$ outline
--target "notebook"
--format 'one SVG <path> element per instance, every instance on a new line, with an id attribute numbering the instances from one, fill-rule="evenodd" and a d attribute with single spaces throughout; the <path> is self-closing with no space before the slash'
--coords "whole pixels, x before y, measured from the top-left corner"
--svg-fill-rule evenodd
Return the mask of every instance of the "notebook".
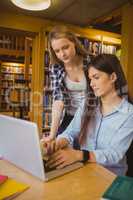
<path id="1" fill-rule="evenodd" d="M 23 183 L 22 183 L 10 178 L 8 178 L 4 183 L 0 185 L 0 200 L 6 199 L 4 200 L 9 200 L 14 198 L 23 192 L 27 189 L 29 188 L 29 186 Z"/>
<path id="2" fill-rule="evenodd" d="M 117 176 L 115 179 L 105 192 L 102 197 L 101 200 L 133 200 L 133 177 L 123 176 Z"/>
<path id="3" fill-rule="evenodd" d="M 36 124 L 32 122 L 2 115 L 0 115 L 0 153 L 4 159 L 14 164 L 18 167 L 41 179 L 42 180 L 47 181 L 51 179 L 64 174 L 71 171 L 83 166 L 82 162 L 78 162 L 60 169 L 55 169 L 51 171 L 47 172 L 46 172 L 44 164 L 42 157 L 40 146 L 40 142 L 38 128 Z"/>

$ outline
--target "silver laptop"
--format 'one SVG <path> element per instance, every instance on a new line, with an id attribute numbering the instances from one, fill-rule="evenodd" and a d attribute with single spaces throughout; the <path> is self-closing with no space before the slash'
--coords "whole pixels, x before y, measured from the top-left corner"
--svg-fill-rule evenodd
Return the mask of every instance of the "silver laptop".
<path id="1" fill-rule="evenodd" d="M 46 172 L 44 164 L 41 153 L 38 128 L 36 124 L 32 122 L 28 122 L 28 121 L 2 115 L 0 115 L 0 155 L 2 155 L 3 159 L 7 160 L 12 163 L 29 173 L 41 179 L 42 180 L 47 181 L 51 179 L 64 174 L 71 171 L 83 166 L 83 164 L 79 162 L 73 164 L 63 168 L 64 169 L 55 169 L 51 171 Z"/>

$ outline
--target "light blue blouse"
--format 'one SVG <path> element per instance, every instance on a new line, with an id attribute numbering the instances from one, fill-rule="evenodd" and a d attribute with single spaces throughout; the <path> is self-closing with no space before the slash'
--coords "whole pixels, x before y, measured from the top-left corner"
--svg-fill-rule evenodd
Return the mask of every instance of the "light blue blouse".
<path id="1" fill-rule="evenodd" d="M 85 142 L 81 147 L 81 149 L 84 149 L 93 152 L 96 158 L 96 162 L 103 165 L 105 167 L 112 171 L 118 175 L 123 175 L 126 173 L 127 169 L 126 158 L 125 154 L 131 143 L 133 139 L 133 105 L 129 103 L 126 99 L 123 99 L 119 105 L 110 113 L 103 117 L 98 106 L 96 109 L 95 117 L 91 123 L 91 126 L 89 126 L 88 131 L 87 137 Z M 73 144 L 73 142 L 74 138 L 79 136 L 79 134 L 81 126 L 81 118 L 83 114 L 84 107 L 84 103 L 83 101 L 81 105 L 79 108 L 76 113 L 74 118 L 68 127 L 62 134 L 57 137 L 60 138 L 65 138 L 70 142 L 68 143 Z"/>

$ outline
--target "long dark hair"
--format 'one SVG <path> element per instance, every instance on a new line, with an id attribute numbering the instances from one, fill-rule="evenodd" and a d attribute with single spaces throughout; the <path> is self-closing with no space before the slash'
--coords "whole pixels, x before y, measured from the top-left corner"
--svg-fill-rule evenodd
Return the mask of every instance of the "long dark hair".
<path id="1" fill-rule="evenodd" d="M 111 54 L 100 54 L 91 60 L 91 62 L 88 66 L 92 66 L 96 69 L 106 73 L 110 75 L 114 72 L 116 74 L 117 78 L 115 82 L 115 88 L 117 92 L 117 93 L 120 97 L 124 97 L 131 103 L 133 103 L 133 102 L 128 92 L 127 81 L 126 79 L 123 71 L 120 62 L 116 56 Z M 86 101 L 83 115 L 82 119 L 80 135 L 79 139 L 80 143 L 83 143 L 85 140 L 87 133 L 89 130 L 89 125 L 91 121 L 94 121 L 96 108 L 100 100 L 101 99 L 96 98 L 91 88 L 89 88 Z"/>

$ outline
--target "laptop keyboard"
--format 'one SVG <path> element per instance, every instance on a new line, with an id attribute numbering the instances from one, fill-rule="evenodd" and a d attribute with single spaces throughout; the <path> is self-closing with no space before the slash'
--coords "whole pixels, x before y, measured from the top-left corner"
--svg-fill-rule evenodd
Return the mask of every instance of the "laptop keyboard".
<path id="1" fill-rule="evenodd" d="M 46 167 L 46 162 L 48 161 L 44 160 L 43 159 L 43 163 L 45 171 L 45 172 L 49 172 L 52 171 L 56 169 L 56 167 L 51 168 L 47 166 Z"/>

